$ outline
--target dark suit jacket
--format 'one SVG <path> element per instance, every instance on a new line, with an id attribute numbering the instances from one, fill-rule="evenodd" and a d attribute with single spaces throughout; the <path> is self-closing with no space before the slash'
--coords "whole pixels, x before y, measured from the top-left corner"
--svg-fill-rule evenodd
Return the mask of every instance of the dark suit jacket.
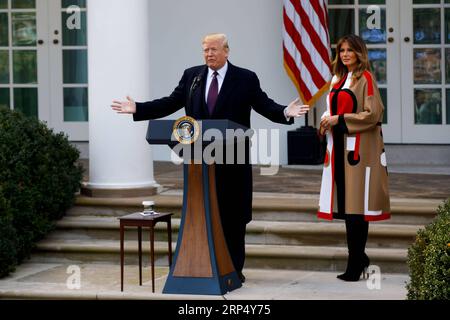
<path id="1" fill-rule="evenodd" d="M 154 119 L 165 117 L 185 107 L 186 114 L 198 120 L 209 119 L 227 119 L 250 128 L 250 117 L 252 109 L 274 122 L 285 124 L 292 124 L 294 120 L 287 122 L 283 112 L 286 106 L 277 104 L 262 91 L 258 77 L 254 72 L 237 67 L 228 62 L 228 69 L 217 100 L 214 112 L 210 115 L 205 101 L 206 79 L 209 70 L 206 65 L 189 68 L 185 71 L 178 85 L 170 96 L 143 103 L 136 103 L 138 111 L 134 115 L 134 121 Z M 216 182 L 220 213 L 223 222 L 232 221 L 244 223 L 251 221 L 252 211 L 252 173 L 250 164 L 242 165 L 230 165 L 216 165 Z M 196 79 L 200 79 L 198 87 L 192 91 L 191 101 L 189 101 L 192 85 Z"/>

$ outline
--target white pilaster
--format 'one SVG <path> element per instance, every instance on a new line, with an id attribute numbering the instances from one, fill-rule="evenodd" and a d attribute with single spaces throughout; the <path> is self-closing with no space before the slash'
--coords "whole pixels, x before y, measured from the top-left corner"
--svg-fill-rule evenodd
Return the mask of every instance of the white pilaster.
<path id="1" fill-rule="evenodd" d="M 150 86 L 149 47 L 149 9 L 148 0 L 135 0 L 131 1 L 115 0 L 89 0 L 88 5 L 88 25 L 89 113 L 89 136 L 90 170 L 88 188 L 97 189 L 129 189 L 153 187 L 157 186 L 153 174 L 153 162 L 151 150 L 145 139 L 147 122 L 133 122 L 132 116 L 115 114 L 110 107 L 112 100 L 125 100 L 128 94 L 138 101 L 147 100 Z"/>

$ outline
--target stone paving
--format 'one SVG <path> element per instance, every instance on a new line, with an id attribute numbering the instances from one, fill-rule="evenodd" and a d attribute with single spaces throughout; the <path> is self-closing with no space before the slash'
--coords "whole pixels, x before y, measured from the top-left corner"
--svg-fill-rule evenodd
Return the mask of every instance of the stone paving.
<path id="1" fill-rule="evenodd" d="M 130 265 L 125 266 L 125 278 L 124 293 L 120 292 L 120 266 L 116 264 L 85 264 L 73 265 L 69 263 L 50 263 L 46 264 L 26 263 L 18 267 L 15 273 L 4 279 L 0 280 L 0 298 L 16 299 L 121 299 L 160 300 L 188 300 L 209 299 L 232 300 L 402 300 L 406 299 L 406 293 L 405 284 L 409 279 L 407 275 L 401 274 L 382 274 L 378 277 L 372 277 L 368 280 L 362 279 L 358 282 L 344 282 L 336 279 L 337 272 L 325 272 L 294 270 L 278 270 L 248 269 L 244 270 L 247 279 L 241 288 L 222 296 L 207 296 L 162 294 L 169 268 L 156 267 L 155 293 L 152 293 L 149 267 L 143 267 L 143 286 L 138 286 L 138 267 Z M 78 274 L 79 278 L 74 277 Z"/>
<path id="2" fill-rule="evenodd" d="M 275 175 L 265 176 L 261 174 L 261 166 L 253 166 L 253 182 L 254 192 L 260 192 L 296 194 L 319 194 L 322 174 L 321 166 L 280 166 Z M 390 173 L 389 180 L 390 196 L 393 198 L 416 198 L 447 199 L 450 195 L 450 160 L 449 167 L 441 168 L 438 174 L 434 173 L 434 167 L 422 168 L 421 173 L 403 173 L 398 172 L 400 168 L 395 168 L 397 172 Z M 178 190 L 183 189 L 183 166 L 174 164 L 170 162 L 164 162 L 154 161 L 154 174 L 155 180 L 167 190 L 175 189 Z M 88 181 L 89 177 L 88 160 L 82 160 L 80 161 L 85 169 L 84 181 Z M 429 174 L 422 173 L 429 171 Z"/>

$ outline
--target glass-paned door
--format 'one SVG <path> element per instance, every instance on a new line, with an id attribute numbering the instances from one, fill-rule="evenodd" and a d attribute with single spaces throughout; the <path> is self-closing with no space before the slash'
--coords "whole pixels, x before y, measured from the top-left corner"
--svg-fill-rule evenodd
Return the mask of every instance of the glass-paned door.
<path id="1" fill-rule="evenodd" d="M 450 143 L 450 26 L 450 0 L 407 0 L 403 2 L 403 10 L 408 13 L 402 23 L 402 55 L 404 59 L 402 63 L 405 67 L 402 79 L 403 86 L 402 95 L 404 99 L 402 112 L 403 116 L 403 140 L 407 143 Z"/>
<path id="2" fill-rule="evenodd" d="M 38 118 L 39 116 L 39 89 L 42 84 L 39 82 L 38 63 L 38 57 L 40 53 L 37 40 L 38 26 L 37 27 L 38 9 L 37 0 L 0 0 L 0 105 L 12 109 L 20 111 L 28 116 Z"/>
<path id="3" fill-rule="evenodd" d="M 51 65 L 51 82 L 55 89 L 55 93 L 52 97 L 52 105 L 59 106 L 52 109 L 52 122 L 54 127 L 59 130 L 66 132 L 72 141 L 88 141 L 88 69 L 87 55 L 88 51 L 87 46 L 87 15 L 86 0 L 60 0 L 58 1 L 50 1 L 50 9 L 51 15 L 57 18 L 51 20 L 50 26 L 51 44 L 54 50 L 51 50 L 50 59 L 53 63 Z"/>
<path id="4" fill-rule="evenodd" d="M 0 0 L 0 105 L 23 113 L 28 116 L 38 118 L 44 121 L 58 132 L 62 131 L 68 134 L 70 139 L 74 141 L 88 141 L 87 57 L 86 0 Z"/>
<path id="5" fill-rule="evenodd" d="M 400 26 L 398 19 L 401 1 L 393 0 L 329 0 L 329 26 L 333 57 L 335 57 L 335 50 L 338 39 L 347 34 L 357 34 L 365 41 L 368 47 L 372 72 L 377 82 L 385 107 L 383 126 L 384 138 L 386 142 L 395 143 L 400 143 L 402 139 L 401 134 L 401 98 L 398 91 L 400 80 L 400 42 L 395 40 L 399 38 Z"/>

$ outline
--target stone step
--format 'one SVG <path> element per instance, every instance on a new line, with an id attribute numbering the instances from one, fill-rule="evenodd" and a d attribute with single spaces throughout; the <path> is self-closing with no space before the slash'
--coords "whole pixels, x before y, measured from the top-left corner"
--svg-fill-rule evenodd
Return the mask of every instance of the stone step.
<path id="1" fill-rule="evenodd" d="M 347 257 L 347 249 L 343 247 L 317 246 L 295 246 L 247 244 L 246 249 L 246 268 L 271 269 L 279 269 L 325 271 L 336 271 L 345 269 Z M 119 268 L 120 250 L 119 241 L 107 240 L 88 241 L 84 240 L 44 240 L 39 242 L 30 262 L 35 263 L 66 263 L 75 264 L 88 262 L 93 263 L 117 263 Z M 385 248 L 369 248 L 365 250 L 371 259 L 371 264 L 379 267 L 381 272 L 392 273 L 404 273 L 408 271 L 406 263 L 407 249 Z M 168 242 L 155 241 L 156 266 L 168 266 Z M 125 244 L 125 264 L 137 264 L 137 242 L 128 240 Z M 148 242 L 143 244 L 143 258 L 144 264 L 148 264 L 149 248 Z M 176 246 L 174 241 L 172 248 Z"/>
<path id="2" fill-rule="evenodd" d="M 282 222 L 254 220 L 247 227 L 246 244 L 272 245 L 305 245 L 309 246 L 318 245 L 346 247 L 345 224 L 339 221 L 327 222 Z M 115 217 L 89 216 L 71 216 L 65 218 L 57 223 L 57 229 L 46 237 L 51 240 L 83 240 L 87 241 L 108 240 L 119 240 L 119 220 Z M 408 248 L 414 241 L 420 226 L 416 225 L 403 225 L 370 223 L 367 247 L 400 248 Z M 167 241 L 167 229 L 165 223 L 156 224 L 155 240 Z M 172 237 L 176 242 L 181 219 L 175 217 L 172 221 Z M 137 228 L 127 228 L 125 236 L 126 240 L 137 240 Z M 149 239 L 148 228 L 143 228 L 143 239 Z"/>
<path id="3" fill-rule="evenodd" d="M 316 195 L 254 193 L 253 212 L 254 219 L 248 226 L 246 241 L 246 268 L 307 270 L 318 271 L 340 271 L 345 269 L 347 257 L 345 226 L 341 221 L 325 222 L 317 219 L 316 215 L 318 199 Z M 119 263 L 119 224 L 118 217 L 141 210 L 143 200 L 155 200 L 157 211 L 175 213 L 173 220 L 173 238 L 172 248 L 175 249 L 180 222 L 182 195 L 181 191 L 172 191 L 147 198 L 106 199 L 78 197 L 76 205 L 65 218 L 57 223 L 57 229 L 44 240 L 39 243 L 31 260 L 37 263 Z M 379 223 L 371 223 L 366 251 L 372 260 L 372 264 L 380 267 L 382 272 L 404 273 L 408 271 L 406 264 L 407 249 L 413 242 L 418 229 L 433 219 L 440 200 L 412 199 L 391 199 L 393 219 Z M 157 224 L 155 245 L 156 263 L 160 266 L 168 266 L 168 248 L 165 223 Z M 137 233 L 135 228 L 126 230 L 126 264 L 137 264 Z M 148 264 L 149 242 L 149 234 L 143 231 L 144 264 Z"/>
<path id="4" fill-rule="evenodd" d="M 180 217 L 182 204 L 182 191 L 169 191 L 152 197 L 142 198 L 128 198 L 114 199 L 78 197 L 76 201 L 76 206 L 69 210 L 68 215 L 71 216 L 88 215 L 103 216 L 111 216 L 116 217 L 142 210 L 142 200 L 154 200 L 156 204 L 155 210 L 162 212 L 171 212 L 175 214 L 175 217 Z M 254 220 L 278 221 L 317 221 L 316 211 L 317 213 L 318 195 L 259 193 L 254 193 L 253 208 L 253 216 Z M 379 223 L 396 224 L 421 225 L 429 224 L 435 216 L 435 211 L 442 201 L 434 199 L 413 199 L 393 198 L 391 202 L 392 219 Z"/>

